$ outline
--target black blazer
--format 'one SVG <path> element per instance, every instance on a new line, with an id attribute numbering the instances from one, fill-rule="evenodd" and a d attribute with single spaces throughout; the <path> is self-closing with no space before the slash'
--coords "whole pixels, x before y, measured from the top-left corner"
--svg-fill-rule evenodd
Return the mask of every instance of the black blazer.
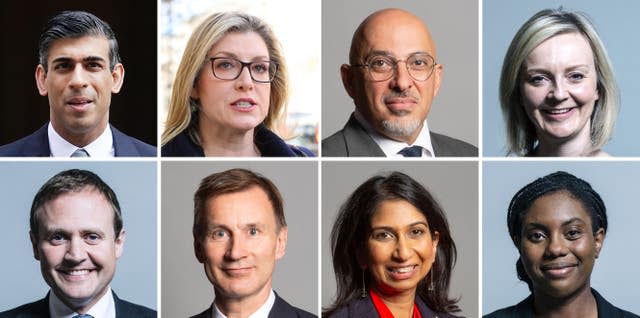
<path id="1" fill-rule="evenodd" d="M 9 157 L 50 157 L 50 151 L 47 128 L 48 124 L 46 124 L 32 134 L 9 144 L 0 146 L 0 156 Z M 121 132 L 111 125 L 113 140 L 114 153 L 116 157 L 157 157 L 157 148 L 152 146 Z"/>
<path id="2" fill-rule="evenodd" d="M 343 129 L 328 137 L 322 140 L 322 157 L 385 157 L 386 155 L 382 150 L 355 118 L 353 113 Z M 478 149 L 472 145 L 460 140 L 436 133 L 430 132 L 430 136 L 435 156 L 442 157 L 478 157 Z"/>
<path id="3" fill-rule="evenodd" d="M 531 295 L 516 305 L 498 310 L 490 314 L 482 316 L 484 318 L 534 318 L 533 305 L 533 295 Z M 638 318 L 639 316 L 629 312 L 620 309 L 614 306 L 602 297 L 595 289 L 590 289 L 596 300 L 598 315 L 601 318 Z"/>
<path id="4" fill-rule="evenodd" d="M 44 298 L 35 302 L 29 303 L 7 311 L 0 313 L 0 318 L 50 318 L 48 301 L 49 299 L 49 293 L 45 298 Z M 116 318 L 157 318 L 157 311 L 122 300 L 113 292 L 114 303 L 115 303 Z"/>
<path id="5" fill-rule="evenodd" d="M 317 316 L 301 309 L 294 307 L 283 300 L 277 293 L 275 294 L 276 298 L 274 304 L 269 314 L 268 318 L 313 318 Z M 193 318 L 211 318 L 213 303 L 208 309 L 197 315 L 190 317 Z"/>
<path id="6" fill-rule="evenodd" d="M 262 157 L 313 157 L 316 155 L 307 148 L 286 144 L 287 143 L 263 125 L 259 125 L 255 130 L 254 143 L 259 150 Z M 186 130 L 185 130 L 161 147 L 161 157 L 204 157 L 204 152 L 202 147 L 193 142 L 189 136 Z"/>
<path id="7" fill-rule="evenodd" d="M 368 294 L 367 297 L 354 299 L 350 303 L 334 312 L 329 318 L 375 318 L 379 317 L 372 300 Z M 416 297 L 415 302 L 422 316 L 422 317 L 429 318 L 435 317 L 440 318 L 460 318 L 460 317 L 445 313 L 437 313 L 430 309 L 420 297 Z"/>

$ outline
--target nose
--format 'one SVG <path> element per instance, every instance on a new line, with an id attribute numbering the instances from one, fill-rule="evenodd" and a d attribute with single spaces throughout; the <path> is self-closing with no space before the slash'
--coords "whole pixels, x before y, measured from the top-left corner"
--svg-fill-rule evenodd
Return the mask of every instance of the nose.
<path id="1" fill-rule="evenodd" d="M 75 263 L 79 263 L 83 261 L 86 257 L 87 253 L 86 252 L 86 248 L 85 244 L 81 238 L 75 237 L 69 240 L 67 244 L 67 250 L 65 254 L 65 260 L 71 262 Z"/>
<path id="2" fill-rule="evenodd" d="M 394 74 L 390 83 L 390 88 L 399 91 L 404 91 L 410 88 L 413 84 L 413 79 L 410 75 L 407 68 L 406 61 L 398 61 L 394 70 Z M 400 63 L 405 63 L 401 67 Z"/>
<path id="3" fill-rule="evenodd" d="M 247 256 L 247 241 L 239 237 L 235 237 L 229 240 L 229 245 L 225 256 L 228 260 L 232 261 L 239 260 Z"/>
<path id="4" fill-rule="evenodd" d="M 568 88 L 566 84 L 561 80 L 557 80 L 551 88 L 552 89 L 550 92 L 549 96 L 558 101 L 560 101 L 564 100 L 568 98 Z"/>
<path id="5" fill-rule="evenodd" d="M 71 77 L 69 82 L 69 86 L 74 89 L 76 89 L 83 88 L 88 86 L 88 82 L 87 75 L 84 69 L 83 68 L 81 63 L 77 63 L 71 75 Z"/>
<path id="6" fill-rule="evenodd" d="M 547 244 L 546 248 L 545 253 L 548 258 L 555 258 L 563 256 L 567 254 L 567 248 L 565 239 L 559 235 L 551 235 Z"/>
<path id="7" fill-rule="evenodd" d="M 411 248 L 410 243 L 404 236 L 400 236 L 397 241 L 395 250 L 394 251 L 392 255 L 393 258 L 397 261 L 401 262 L 409 259 L 411 252 Z"/>
<path id="8" fill-rule="evenodd" d="M 236 79 L 235 84 L 236 89 L 242 91 L 247 91 L 253 89 L 253 85 L 254 85 L 250 72 L 249 65 L 246 65 L 242 67 L 239 77 Z"/>

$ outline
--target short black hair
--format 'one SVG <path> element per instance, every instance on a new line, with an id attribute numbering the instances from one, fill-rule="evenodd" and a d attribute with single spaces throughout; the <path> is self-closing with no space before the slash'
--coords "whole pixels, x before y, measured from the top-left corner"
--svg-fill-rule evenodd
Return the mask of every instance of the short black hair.
<path id="1" fill-rule="evenodd" d="M 118 51 L 118 45 L 115 34 L 109 25 L 104 21 L 92 14 L 84 11 L 63 11 L 50 18 L 41 33 L 38 47 L 39 51 L 39 63 L 42 64 L 46 73 L 48 70 L 48 61 L 49 49 L 54 41 L 66 38 L 77 38 L 85 36 L 104 36 L 108 40 L 109 46 L 109 56 L 110 68 L 112 71 L 116 64 L 122 63 Z"/>
<path id="2" fill-rule="evenodd" d="M 120 206 L 114 191 L 98 176 L 94 173 L 90 171 L 77 169 L 62 171 L 51 178 L 42 186 L 36 194 L 33 200 L 30 212 L 30 230 L 34 237 L 39 239 L 39 213 L 44 205 L 62 195 L 72 192 L 78 192 L 87 189 L 94 189 L 100 192 L 111 205 L 114 215 L 113 219 L 115 238 L 118 238 L 123 226 L 122 216 Z"/>
<path id="3" fill-rule="evenodd" d="M 569 195 L 579 201 L 590 217 L 592 230 L 594 234 L 601 228 L 606 232 L 608 227 L 607 217 L 605 204 L 600 196 L 591 186 L 588 182 L 564 171 L 559 171 L 540 178 L 526 185 L 515 194 L 510 203 L 507 215 L 507 222 L 510 236 L 514 244 L 519 250 L 523 221 L 531 206 L 537 199 L 543 196 L 562 191 L 566 191 Z M 532 283 L 525 271 L 521 260 L 516 261 L 516 267 L 518 278 L 526 283 L 531 291 L 533 291 Z"/>

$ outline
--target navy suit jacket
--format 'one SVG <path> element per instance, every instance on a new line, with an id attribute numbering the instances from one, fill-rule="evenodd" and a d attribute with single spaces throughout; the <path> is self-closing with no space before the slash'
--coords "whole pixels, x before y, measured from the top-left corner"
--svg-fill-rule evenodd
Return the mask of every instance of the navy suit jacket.
<path id="1" fill-rule="evenodd" d="M 48 301 L 49 299 L 49 293 L 47 296 L 40 300 L 20 306 L 11 310 L 0 313 L 0 318 L 50 318 Z M 119 299 L 113 291 L 114 304 L 115 303 L 116 318 L 157 318 L 157 311 L 138 305 Z"/>
<path id="2" fill-rule="evenodd" d="M 484 318 L 534 318 L 533 305 L 533 295 L 531 295 L 516 305 L 498 310 L 490 314 L 482 316 Z M 614 306 L 602 297 L 595 289 L 590 289 L 595 298 L 597 307 L 598 315 L 599 318 L 638 318 L 639 316 L 629 312 L 620 309 Z"/>
<path id="3" fill-rule="evenodd" d="M 385 157 L 386 155 L 382 150 L 355 118 L 353 113 L 343 129 L 322 140 L 322 157 Z M 431 141 L 435 156 L 440 157 L 478 157 L 478 150 L 475 146 L 460 140 L 436 133 L 430 132 Z"/>
<path id="4" fill-rule="evenodd" d="M 288 303 L 284 300 L 276 293 L 276 298 L 273 306 L 269 314 L 268 318 L 313 318 L 317 316 L 301 309 L 294 307 Z M 208 309 L 197 315 L 190 317 L 193 318 L 211 318 L 213 304 Z"/>
<path id="5" fill-rule="evenodd" d="M 0 156 L 7 157 L 50 157 L 50 151 L 47 128 L 48 124 L 46 124 L 32 134 L 9 144 L 0 146 Z M 157 157 L 157 152 L 156 147 L 152 146 L 121 132 L 111 125 L 111 129 L 113 138 L 113 146 L 116 157 Z"/>
<path id="6" fill-rule="evenodd" d="M 380 317 L 369 295 L 366 296 L 368 297 L 355 299 L 345 306 L 338 309 L 327 318 L 358 318 L 362 317 L 373 318 Z M 456 318 L 459 316 L 443 313 L 437 313 L 430 309 L 420 297 L 415 297 L 415 303 L 422 316 L 426 318 L 436 317 L 441 318 Z"/>

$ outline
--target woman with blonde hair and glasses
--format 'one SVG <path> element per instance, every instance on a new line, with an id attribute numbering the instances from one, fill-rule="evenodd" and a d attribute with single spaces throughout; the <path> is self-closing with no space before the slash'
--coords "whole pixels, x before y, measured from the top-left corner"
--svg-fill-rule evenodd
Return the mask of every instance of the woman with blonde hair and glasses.
<path id="1" fill-rule="evenodd" d="M 280 44 L 267 24 L 258 18 L 241 12 L 220 12 L 207 17 L 193 32 L 187 44 L 174 81 L 165 128 L 162 137 L 162 156 L 232 156 L 295 157 L 314 156 L 312 152 L 305 148 L 286 144 L 274 131 L 283 125 L 288 95 L 288 75 Z"/>
<path id="2" fill-rule="evenodd" d="M 611 138 L 618 109 L 619 95 L 611 64 L 604 46 L 593 25 L 584 14 L 556 9 L 546 9 L 535 14 L 519 30 L 512 41 L 504 59 L 499 88 L 500 102 L 506 125 L 508 153 L 522 156 L 609 156 L 601 149 Z"/>

